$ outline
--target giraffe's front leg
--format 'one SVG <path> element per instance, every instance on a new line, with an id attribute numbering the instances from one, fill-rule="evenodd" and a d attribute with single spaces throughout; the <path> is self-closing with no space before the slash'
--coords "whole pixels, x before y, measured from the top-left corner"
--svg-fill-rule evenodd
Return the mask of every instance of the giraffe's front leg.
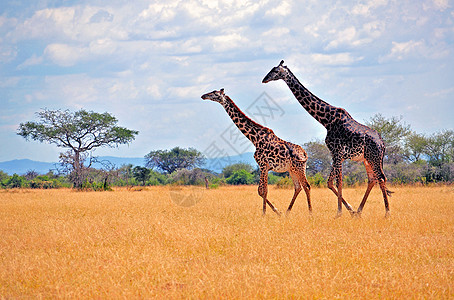
<path id="1" fill-rule="evenodd" d="M 260 180 L 258 190 L 259 195 L 263 198 L 263 215 L 265 215 L 266 211 L 266 204 L 268 204 L 275 213 L 280 216 L 281 214 L 274 206 L 271 202 L 267 200 L 267 196 L 268 168 L 262 167 L 264 168 L 260 168 L 260 172 L 261 172 L 260 176 Z"/>
<path id="2" fill-rule="evenodd" d="M 353 208 L 351 206 L 347 201 L 343 199 L 342 194 L 342 160 L 333 159 L 333 164 L 328 180 L 328 188 L 331 189 L 338 199 L 338 209 L 336 217 L 340 217 L 342 213 L 342 204 L 343 204 L 353 217 L 354 212 Z M 334 186 L 334 180 L 336 180 L 337 190 Z"/>

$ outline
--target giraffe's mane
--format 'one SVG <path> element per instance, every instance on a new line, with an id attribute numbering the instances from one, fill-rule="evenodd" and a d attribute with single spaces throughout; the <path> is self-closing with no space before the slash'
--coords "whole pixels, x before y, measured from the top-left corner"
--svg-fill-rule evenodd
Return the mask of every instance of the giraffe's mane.
<path id="1" fill-rule="evenodd" d="M 326 105 L 333 106 L 327 102 L 321 99 L 317 96 L 311 92 L 305 87 L 293 73 L 286 65 L 285 67 L 284 67 L 296 82 L 303 87 L 308 91 L 310 92 L 311 96 L 312 96 L 319 101 L 320 101 L 326 104 Z"/>
<path id="2" fill-rule="evenodd" d="M 272 133 L 275 133 L 271 129 L 260 124 L 253 120 L 244 113 L 235 103 L 229 96 L 225 95 L 226 99 L 243 115 L 246 119 L 254 125 L 263 129 L 267 130 Z"/>

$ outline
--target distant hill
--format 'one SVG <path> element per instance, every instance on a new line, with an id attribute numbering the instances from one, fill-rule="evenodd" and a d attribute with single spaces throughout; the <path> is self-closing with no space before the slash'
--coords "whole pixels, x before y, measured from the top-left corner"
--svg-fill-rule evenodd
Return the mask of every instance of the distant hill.
<path id="1" fill-rule="evenodd" d="M 0 162 L 0 169 L 10 175 L 15 174 L 23 175 L 24 174 L 31 170 L 40 174 L 44 174 L 55 168 L 56 162 L 45 162 L 35 161 L 28 159 L 16 159 L 10 161 Z M 248 152 L 240 155 L 208 159 L 202 168 L 208 169 L 215 172 L 220 173 L 225 166 L 235 163 L 241 162 L 250 164 L 255 167 L 256 165 L 252 152 Z M 144 166 L 145 162 L 144 158 L 131 158 L 121 157 L 103 156 L 98 158 L 99 161 L 108 161 L 117 167 L 121 167 L 123 165 L 131 164 L 134 166 Z M 96 168 L 102 168 L 101 164 L 97 163 L 92 166 Z"/>
<path id="2" fill-rule="evenodd" d="M 9 161 L 0 162 L 0 170 L 4 171 L 10 175 L 15 174 L 24 175 L 27 171 L 32 170 L 38 173 L 43 174 L 47 173 L 50 169 L 54 169 L 54 163 L 34 161 L 29 159 L 17 159 Z"/>
<path id="3" fill-rule="evenodd" d="M 40 174 L 44 174 L 55 168 L 57 162 L 45 162 L 35 161 L 28 159 L 17 159 L 9 161 L 0 162 L 0 170 L 1 170 L 11 175 L 15 173 L 21 175 L 22 175 L 31 170 L 32 170 Z M 144 158 L 130 158 L 118 157 L 104 156 L 102 157 L 98 157 L 98 161 L 109 161 L 117 167 L 124 165 L 131 164 L 135 166 L 139 165 L 144 167 Z M 103 166 L 99 163 L 96 163 L 92 166 L 96 168 L 100 168 Z"/>
<path id="4" fill-rule="evenodd" d="M 231 156 L 215 158 L 208 159 L 203 167 L 204 168 L 213 171 L 217 173 L 220 173 L 224 167 L 235 163 L 246 163 L 251 165 L 254 167 L 258 166 L 257 165 L 252 152 L 247 152 L 240 155 Z"/>

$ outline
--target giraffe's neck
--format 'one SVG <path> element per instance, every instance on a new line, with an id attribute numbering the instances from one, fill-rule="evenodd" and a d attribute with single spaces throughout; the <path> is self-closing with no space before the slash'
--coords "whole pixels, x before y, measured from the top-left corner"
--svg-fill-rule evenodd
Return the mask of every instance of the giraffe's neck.
<path id="1" fill-rule="evenodd" d="M 313 94 L 305 87 L 304 87 L 288 68 L 287 70 L 287 74 L 284 79 L 290 89 L 298 101 L 306 110 L 306 111 L 325 127 L 328 127 L 331 122 L 333 122 L 337 107 L 335 107 L 322 100 Z"/>
<path id="2" fill-rule="evenodd" d="M 260 136 L 260 134 L 263 134 L 263 130 L 269 129 L 255 122 L 243 113 L 233 101 L 230 97 L 226 96 L 226 98 L 223 105 L 226 111 L 234 123 L 243 134 L 256 146 Z"/>

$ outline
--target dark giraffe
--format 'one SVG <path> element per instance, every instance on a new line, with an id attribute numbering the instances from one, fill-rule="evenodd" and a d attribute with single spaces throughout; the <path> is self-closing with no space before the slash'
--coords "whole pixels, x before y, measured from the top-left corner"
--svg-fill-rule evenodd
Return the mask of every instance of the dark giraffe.
<path id="1" fill-rule="evenodd" d="M 201 99 L 214 101 L 220 103 L 224 108 L 232 120 L 242 133 L 253 143 L 256 148 L 254 157 L 260 169 L 260 181 L 258 189 L 258 193 L 263 199 L 263 215 L 266 211 L 266 204 L 268 204 L 274 212 L 280 215 L 280 213 L 267 198 L 268 186 L 268 171 L 283 172 L 289 172 L 295 187 L 294 195 L 287 210 L 289 214 L 300 191 L 304 188 L 307 198 L 309 212 L 312 212 L 310 197 L 310 186 L 305 176 L 307 159 L 308 157 L 306 151 L 300 146 L 283 140 L 276 136 L 272 130 L 253 121 L 238 108 L 231 98 L 224 94 L 224 88 L 219 91 L 214 91 L 203 95 Z"/>
<path id="2" fill-rule="evenodd" d="M 355 213 L 349 203 L 342 198 L 342 162 L 347 159 L 363 162 L 365 166 L 368 178 L 368 187 L 356 213 L 360 215 L 372 188 L 378 182 L 383 194 L 386 213 L 386 217 L 390 215 L 388 197 L 391 193 L 386 187 L 386 179 L 383 169 L 383 158 L 385 151 L 385 146 L 381 137 L 378 132 L 354 120 L 348 112 L 344 109 L 333 106 L 322 100 L 313 94 L 299 82 L 287 66 L 283 65 L 284 61 L 281 61 L 279 65 L 271 70 L 264 78 L 262 82 L 266 83 L 270 81 L 282 79 L 288 86 L 298 101 L 306 110 L 313 117 L 327 129 L 326 144 L 332 155 L 333 163 L 331 171 L 328 180 L 328 186 L 338 198 L 338 207 L 337 216 L 339 217 L 342 213 L 342 202 L 352 215 Z M 336 180 L 337 190 L 332 183 Z"/>

